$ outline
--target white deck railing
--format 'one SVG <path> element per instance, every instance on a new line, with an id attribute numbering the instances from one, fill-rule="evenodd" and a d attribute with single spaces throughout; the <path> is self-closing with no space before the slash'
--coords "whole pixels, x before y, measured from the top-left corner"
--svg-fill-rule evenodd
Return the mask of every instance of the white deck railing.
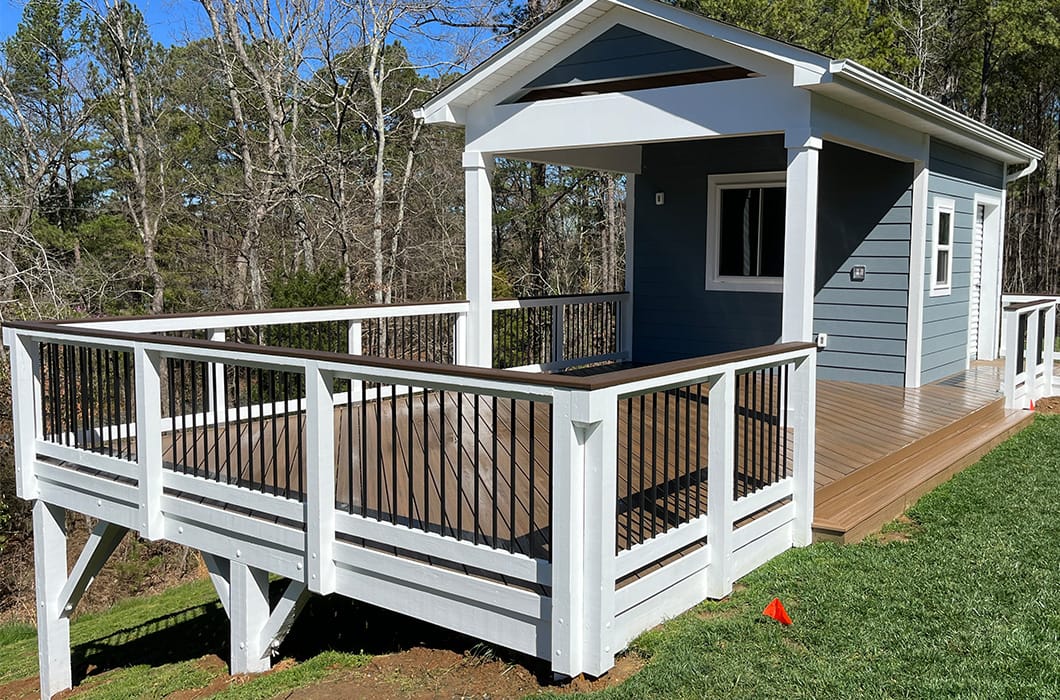
<path id="1" fill-rule="evenodd" d="M 584 378 L 438 365 L 150 335 L 148 331 L 187 329 L 164 318 L 154 330 L 145 320 L 71 324 L 19 323 L 4 328 L 4 341 L 11 349 L 18 495 L 87 514 L 152 539 L 165 538 L 228 562 L 227 571 L 275 573 L 318 593 L 341 593 L 545 659 L 564 675 L 604 674 L 630 638 L 708 596 L 727 596 L 734 580 L 791 546 L 809 544 L 812 520 L 815 350 L 810 344 L 789 344 Z M 45 555 L 50 564 L 37 572 L 42 594 L 42 663 L 62 658 L 65 590 L 78 586 Z M 645 398 L 684 411 L 659 433 L 664 448 L 651 454 L 651 504 L 645 489 L 633 494 L 634 466 L 643 480 L 650 465 L 642 453 L 633 465 L 631 431 L 643 430 Z M 233 625 L 233 671 L 260 670 L 279 638 L 258 638 L 281 624 Z M 254 451 L 272 440 L 272 456 L 250 464 L 250 479 L 223 440 L 231 434 Z M 228 610 L 241 606 L 240 621 L 262 608 L 251 585 L 224 588 Z M 704 453 L 691 463 L 690 406 L 703 406 Z M 630 522 L 662 508 L 669 523 L 633 541 Z M 357 381 L 379 387 L 376 400 L 363 401 L 347 388 Z M 195 399 L 194 376 L 220 382 L 224 388 Z M 37 552 L 58 546 L 56 530 L 42 527 Z M 705 507 L 689 507 L 693 483 L 705 490 Z M 253 319 L 220 316 L 211 325 L 227 327 Z M 304 430 L 304 442 L 284 444 L 284 431 Z M 350 312 L 324 311 L 312 315 L 351 321 Z M 277 396 L 277 377 L 288 377 L 293 388 Z M 126 443 L 116 452 L 102 437 L 117 435 Z M 92 575 L 88 564 L 76 567 L 72 576 Z M 115 411 L 130 430 L 108 423 Z M 243 389 L 232 391 L 232 377 L 245 377 Z M 174 362 L 189 369 L 177 382 Z M 549 416 L 534 435 L 535 416 Z M 132 372 L 113 370 L 128 358 Z M 219 365 L 236 374 L 212 374 Z"/>
<path id="2" fill-rule="evenodd" d="M 1030 409 L 1039 398 L 1053 395 L 1057 389 L 1054 363 L 1056 340 L 1056 320 L 1057 300 L 1053 298 L 1037 298 L 1008 304 L 1003 307 L 1003 342 L 1005 361 L 1003 387 L 1006 409 Z"/>

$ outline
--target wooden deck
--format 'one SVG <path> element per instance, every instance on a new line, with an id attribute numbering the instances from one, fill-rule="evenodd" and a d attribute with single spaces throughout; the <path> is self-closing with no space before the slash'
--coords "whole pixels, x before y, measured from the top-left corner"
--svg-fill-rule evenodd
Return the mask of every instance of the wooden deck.
<path id="1" fill-rule="evenodd" d="M 474 400 L 466 395 L 433 393 L 391 398 L 336 408 L 336 504 L 345 511 L 493 545 L 533 557 L 549 557 L 550 431 L 548 406 L 513 400 Z M 822 380 L 818 383 L 817 418 L 815 538 L 848 542 L 858 540 L 895 517 L 927 490 L 965 466 L 1029 420 L 1028 412 L 1004 412 L 998 391 L 1001 367 L 983 364 L 943 381 L 916 390 Z M 646 416 L 637 400 L 621 407 L 618 489 L 619 548 L 624 548 L 674 526 L 681 515 L 705 513 L 707 493 L 701 470 L 695 469 L 695 454 L 707 454 L 707 407 L 691 393 L 684 397 L 668 396 Z M 173 467 L 297 498 L 302 488 L 302 417 L 287 416 L 249 421 L 237 436 L 201 427 L 189 443 L 165 439 L 166 461 Z M 743 454 L 752 450 L 744 432 L 739 429 L 737 489 L 744 493 L 756 488 Z M 775 479 L 790 473 L 780 454 L 764 455 Z M 766 423 L 777 418 L 775 412 L 764 421 L 744 418 L 752 437 L 759 422 L 764 441 Z M 643 419 L 648 432 L 627 434 L 626 425 L 639 426 Z"/>

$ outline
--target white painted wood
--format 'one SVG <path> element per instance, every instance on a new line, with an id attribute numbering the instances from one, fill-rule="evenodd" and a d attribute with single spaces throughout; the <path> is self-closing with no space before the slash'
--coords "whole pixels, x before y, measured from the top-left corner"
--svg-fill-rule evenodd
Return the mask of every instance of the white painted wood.
<path id="1" fill-rule="evenodd" d="M 456 315 L 454 322 L 453 335 L 454 361 L 456 365 L 467 365 L 467 349 L 469 344 L 467 318 L 467 313 L 461 313 Z"/>
<path id="2" fill-rule="evenodd" d="M 582 366 L 587 364 L 617 361 L 628 359 L 628 355 L 625 351 L 584 357 L 578 357 L 560 361 L 506 368 L 511 371 L 540 373 L 545 372 L 553 372 L 572 367 Z"/>
<path id="3" fill-rule="evenodd" d="M 794 521 L 796 509 L 794 503 L 788 503 L 776 510 L 766 514 L 735 530 L 733 539 L 734 551 L 742 548 L 752 543 L 776 529 Z"/>
<path id="4" fill-rule="evenodd" d="M 335 450 L 334 417 L 331 374 L 320 370 L 312 361 L 306 368 L 305 384 L 307 389 L 306 437 L 306 569 L 309 575 L 307 581 L 310 591 L 324 595 L 334 592 L 335 494 Z"/>
<path id="5" fill-rule="evenodd" d="M 505 585 L 487 579 L 475 577 L 401 557 L 339 541 L 335 546 L 335 558 L 337 566 L 346 570 L 359 571 L 385 579 L 401 581 L 408 585 L 442 591 L 449 595 L 526 617 L 540 616 L 542 601 L 541 596 L 528 590 Z"/>
<path id="6" fill-rule="evenodd" d="M 932 197 L 931 233 L 929 238 L 931 247 L 931 262 L 929 272 L 929 296 L 934 297 L 951 295 L 954 254 L 954 238 L 956 214 L 956 206 L 954 200 L 946 197 Z M 938 281 L 938 258 L 941 251 L 945 251 L 947 255 L 947 269 L 945 282 Z M 941 243 L 940 234 L 940 223 L 942 214 L 948 216 L 947 243 Z"/>
<path id="7" fill-rule="evenodd" d="M 1043 312 L 1046 316 L 1045 335 L 1041 342 L 1043 343 L 1043 375 L 1044 385 L 1041 396 L 1056 396 L 1058 386 L 1055 374 L 1057 305 L 1053 304 L 1047 307 Z"/>
<path id="8" fill-rule="evenodd" d="M 53 505 L 78 512 L 86 512 L 92 516 L 130 528 L 135 528 L 137 524 L 138 510 L 134 501 L 127 503 L 112 499 L 102 494 L 91 496 L 62 484 L 50 481 L 40 480 L 38 499 Z"/>
<path id="9" fill-rule="evenodd" d="M 16 486 L 16 493 L 21 498 L 29 500 L 38 497 L 34 465 L 36 458 L 35 443 L 42 435 L 43 426 L 40 416 L 40 351 L 38 342 L 12 329 L 4 329 L 10 350 L 13 430 Z"/>
<path id="10" fill-rule="evenodd" d="M 615 643 L 623 647 L 646 630 L 656 625 L 676 616 L 700 603 L 704 597 L 703 593 L 710 570 L 709 566 L 674 584 L 662 594 L 653 597 L 628 610 L 616 617 L 614 637 Z"/>
<path id="11" fill-rule="evenodd" d="M 163 512 L 169 519 L 193 522 L 199 526 L 217 531 L 233 539 L 261 542 L 279 548 L 300 552 L 305 548 L 305 536 L 300 529 L 207 504 L 179 498 L 165 494 L 162 503 Z M 195 547 L 215 553 L 219 553 L 215 547 Z"/>
<path id="12" fill-rule="evenodd" d="M 812 526 L 814 511 L 815 480 L 816 420 L 816 354 L 810 354 L 801 362 L 797 362 L 791 377 L 790 400 L 794 444 L 792 454 L 793 466 L 793 502 L 796 510 L 793 528 L 794 539 L 791 544 L 795 546 L 807 546 L 812 543 Z"/>
<path id="13" fill-rule="evenodd" d="M 793 531 L 793 523 L 786 523 L 775 530 L 744 547 L 733 552 L 731 565 L 734 578 L 739 579 L 792 547 Z"/>
<path id="14" fill-rule="evenodd" d="M 60 597 L 67 580 L 67 539 L 65 525 L 66 512 L 63 508 L 38 500 L 33 505 L 33 524 L 38 646 L 41 696 L 46 700 L 58 693 L 72 687 L 69 624 L 69 619 L 63 615 L 60 605 Z"/>
<path id="15" fill-rule="evenodd" d="M 784 263 L 781 341 L 813 341 L 813 302 L 815 285 L 815 267 L 817 224 L 819 157 L 822 144 L 820 139 L 809 134 L 789 130 L 785 135 L 788 158 L 786 178 Z"/>
<path id="16" fill-rule="evenodd" d="M 619 553 L 616 558 L 616 579 L 621 579 L 627 575 L 707 537 L 709 524 L 707 516 L 701 516 L 669 531 L 647 540 Z"/>
<path id="17" fill-rule="evenodd" d="M 706 596 L 717 599 L 723 598 L 731 593 L 734 579 L 730 568 L 732 547 L 734 472 L 736 450 L 734 425 L 735 415 L 735 373 L 729 370 L 712 382 L 709 393 L 708 438 L 708 501 L 707 516 L 709 524 L 708 544 L 711 565 L 708 572 Z"/>
<path id="18" fill-rule="evenodd" d="M 124 527 L 100 520 L 94 527 L 67 580 L 58 598 L 58 607 L 62 616 L 69 618 L 101 569 L 119 544 L 128 530 Z"/>
<path id="19" fill-rule="evenodd" d="M 904 385 L 909 388 L 918 388 L 921 384 L 923 336 L 923 321 L 925 286 L 925 263 L 927 234 L 929 173 L 926 156 L 914 161 L 913 168 L 910 253 L 909 266 L 909 291 L 907 311 L 906 349 Z M 926 152 L 930 150 L 930 136 L 923 138 L 923 147 Z"/>
<path id="20" fill-rule="evenodd" d="M 783 499 L 793 495 L 795 482 L 794 477 L 788 477 L 734 501 L 731 510 L 732 521 L 736 522 L 770 506 Z"/>
<path id="21" fill-rule="evenodd" d="M 290 581 L 285 588 L 282 596 L 274 608 L 262 632 L 263 647 L 270 656 L 275 655 L 310 596 L 310 592 L 304 582 Z"/>
<path id="22" fill-rule="evenodd" d="M 78 499 L 79 506 L 70 509 L 95 516 L 94 507 L 96 499 L 102 498 L 138 509 L 138 488 L 134 486 L 115 481 L 111 479 L 44 462 L 37 461 L 35 467 L 38 480 L 47 481 L 59 486 L 67 487 L 76 493 L 72 494 Z M 103 518 L 112 522 L 122 522 L 107 518 Z"/>
<path id="23" fill-rule="evenodd" d="M 400 580 L 385 579 L 363 570 L 351 570 L 340 566 L 337 572 L 337 591 L 350 598 L 399 612 L 429 623 L 435 624 L 524 653 L 544 658 L 549 656 L 549 622 L 547 601 L 541 601 L 539 615 L 526 617 L 454 596 L 454 591 L 414 586 Z"/>
<path id="24" fill-rule="evenodd" d="M 981 315 L 983 288 L 984 244 L 986 217 L 986 205 L 976 198 L 973 204 L 973 224 L 969 300 L 969 324 L 967 350 L 968 361 L 978 359 L 979 337 L 981 326 Z"/>
<path id="25" fill-rule="evenodd" d="M 269 619 L 268 572 L 248 566 L 242 562 L 230 561 L 230 645 L 231 649 L 230 670 L 231 674 L 256 673 L 270 670 L 271 656 L 265 644 L 263 633 Z"/>
<path id="26" fill-rule="evenodd" d="M 164 488 L 192 496 L 196 496 L 258 512 L 271 517 L 280 517 L 286 520 L 298 523 L 304 522 L 305 506 L 297 500 L 258 491 L 234 484 L 228 484 L 189 474 L 185 474 L 166 469 L 162 476 Z"/>
<path id="27" fill-rule="evenodd" d="M 620 614 L 657 595 L 662 594 L 684 579 L 707 568 L 710 563 L 710 548 L 702 548 L 688 553 L 667 565 L 629 583 L 617 590 L 615 597 L 615 609 Z"/>
<path id="28" fill-rule="evenodd" d="M 225 365 L 217 363 L 210 363 L 207 368 L 211 379 L 207 387 L 207 403 L 209 415 L 206 422 L 214 423 L 214 416 L 224 416 L 226 412 L 225 379 L 226 375 Z M 208 329 L 208 337 L 211 342 L 225 342 L 227 335 L 226 330 L 222 328 Z"/>
<path id="29" fill-rule="evenodd" d="M 219 599 L 227 615 L 231 617 L 231 597 L 230 564 L 228 559 L 214 555 L 208 552 L 199 552 L 202 558 Z"/>
<path id="30" fill-rule="evenodd" d="M 480 152 L 480 149 L 469 149 L 463 153 L 463 165 L 465 177 L 465 258 L 466 294 L 468 298 L 467 335 L 467 363 L 473 366 L 492 367 L 492 267 L 493 263 L 492 242 L 492 199 L 491 176 L 492 154 Z"/>
<path id="31" fill-rule="evenodd" d="M 162 493 L 162 445 L 160 425 L 161 421 L 160 355 L 137 344 L 134 348 L 136 421 L 137 428 L 136 447 L 139 476 L 138 482 L 140 517 L 140 535 L 153 541 L 163 537 L 164 528 L 160 504 Z"/>
<path id="32" fill-rule="evenodd" d="M 768 172 L 711 174 L 707 176 L 707 219 L 705 273 L 705 289 L 709 291 L 753 292 L 781 292 L 783 288 L 783 278 L 752 275 L 744 276 L 723 276 L 720 272 L 722 237 L 721 225 L 723 192 L 728 189 L 739 188 L 775 188 L 783 190 L 785 186 L 786 173 L 782 171 Z"/>
<path id="33" fill-rule="evenodd" d="M 553 406 L 552 445 L 553 474 L 550 498 L 552 507 L 551 538 L 552 549 L 551 664 L 553 672 L 573 677 L 579 673 L 583 663 L 582 614 L 580 603 L 584 596 L 583 547 L 582 528 L 584 524 L 584 445 L 580 439 L 583 435 L 574 424 L 573 391 L 556 391 Z"/>
<path id="34" fill-rule="evenodd" d="M 1005 361 L 1003 369 L 1003 380 L 1002 387 L 1005 399 L 1005 408 L 1010 410 L 1024 407 L 1019 405 L 1017 397 L 1017 370 L 1016 355 L 1018 350 L 1019 334 L 1018 311 L 1010 311 L 1006 309 L 1002 312 L 1005 320 L 1003 331 L 1004 335 Z"/>
<path id="35" fill-rule="evenodd" d="M 1040 307 L 1032 307 L 1027 314 L 1027 332 L 1025 346 L 1025 371 L 1026 377 L 1024 381 L 1028 407 L 1039 398 L 1035 378 L 1037 371 L 1037 357 L 1038 347 L 1041 340 L 1038 336 L 1038 318 L 1041 311 Z"/>
<path id="36" fill-rule="evenodd" d="M 489 571 L 511 578 L 526 582 L 547 585 L 551 583 L 551 566 L 547 561 L 530 558 L 524 555 L 510 553 L 481 544 L 476 544 L 441 535 L 362 517 L 358 515 L 337 511 L 335 515 L 337 532 L 342 534 L 425 554 L 430 557 Z"/>
<path id="37" fill-rule="evenodd" d="M 686 386 L 691 384 L 712 382 L 727 371 L 741 372 L 785 365 L 816 353 L 816 348 L 807 348 L 777 353 L 768 357 L 709 366 L 703 368 L 678 372 L 660 377 L 621 384 L 618 388 L 620 392 L 619 399 L 651 391 L 658 391 Z"/>
<path id="38" fill-rule="evenodd" d="M 349 322 L 348 333 L 348 351 L 350 355 L 358 356 L 363 354 L 363 323 L 359 320 L 354 320 Z M 353 381 L 351 388 L 352 395 L 349 397 L 352 402 L 358 403 L 364 400 L 365 396 L 363 381 Z M 338 401 L 340 397 L 335 396 L 335 400 Z"/>
<path id="39" fill-rule="evenodd" d="M 975 203 L 986 207 L 982 243 L 981 287 L 980 292 L 977 357 L 981 360 L 993 360 L 997 358 L 1002 274 L 1002 200 L 977 193 Z"/>
<path id="40" fill-rule="evenodd" d="M 78 448 L 41 440 L 37 440 L 36 445 L 36 451 L 37 455 L 77 465 L 86 466 L 110 474 L 135 481 L 139 480 L 139 468 L 137 464 L 128 461 Z"/>

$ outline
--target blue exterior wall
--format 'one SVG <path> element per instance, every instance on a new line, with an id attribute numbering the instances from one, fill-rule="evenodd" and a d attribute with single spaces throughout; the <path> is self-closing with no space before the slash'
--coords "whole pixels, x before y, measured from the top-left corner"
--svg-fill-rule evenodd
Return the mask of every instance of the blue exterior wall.
<path id="1" fill-rule="evenodd" d="M 1004 165 L 935 139 L 931 143 L 928 184 L 927 243 L 925 250 L 923 341 L 921 381 L 925 383 L 934 381 L 964 369 L 967 361 L 974 195 L 980 193 L 1000 198 L 1004 184 Z M 932 247 L 935 239 L 934 222 L 934 200 L 937 196 L 952 199 L 955 204 L 953 264 L 951 293 L 945 296 L 930 297 Z"/>
<path id="2" fill-rule="evenodd" d="M 820 378 L 903 386 L 905 377 L 905 364 L 911 228 L 912 165 L 826 141 L 820 157 L 814 332 L 828 334 L 828 348 L 818 354 L 818 374 Z M 865 265 L 865 281 L 852 282 L 850 272 L 854 265 Z"/>
<path id="3" fill-rule="evenodd" d="M 619 24 L 613 27 L 524 86 L 530 88 L 565 84 L 576 80 L 581 81 L 606 80 L 663 73 L 718 67 L 727 63 Z"/>
<path id="4" fill-rule="evenodd" d="M 782 136 L 759 136 L 643 146 L 642 172 L 635 183 L 633 289 L 634 318 L 633 355 L 636 362 L 654 363 L 774 343 L 781 333 L 781 294 L 706 291 L 706 198 L 708 174 L 785 170 L 786 156 Z M 665 194 L 665 204 L 657 207 L 654 196 L 658 191 Z"/>

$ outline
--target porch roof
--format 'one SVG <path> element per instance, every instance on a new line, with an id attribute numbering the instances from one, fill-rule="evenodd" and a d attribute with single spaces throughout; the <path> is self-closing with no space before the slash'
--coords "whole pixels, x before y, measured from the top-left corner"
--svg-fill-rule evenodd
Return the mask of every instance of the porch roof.
<path id="1" fill-rule="evenodd" d="M 520 76 L 533 73 L 537 64 L 541 74 L 578 46 L 577 35 L 614 12 L 652 22 L 660 33 L 684 32 L 727 47 L 757 63 L 783 69 L 784 82 L 790 85 L 879 117 L 913 131 L 940 138 L 1009 165 L 1033 164 L 1043 156 L 1041 151 L 924 96 L 849 59 L 838 60 L 653 0 L 578 0 L 558 10 L 528 32 L 512 42 L 427 102 L 416 114 L 429 123 L 472 126 L 476 119 L 468 117 L 478 107 L 492 109 L 499 103 L 496 92 Z M 721 111 L 747 112 L 753 105 L 721 100 Z M 584 147 L 638 143 L 632 138 L 607 144 L 587 142 Z M 547 148 L 578 148 L 568 134 L 565 141 Z M 643 141 L 662 140 L 657 124 Z M 573 107 L 586 98 L 576 96 L 566 101 Z M 806 123 L 792 126 L 803 130 L 809 126 L 808 109 Z M 674 139 L 689 138 L 688 134 L 674 132 Z M 768 89 L 779 89 L 783 86 L 773 82 Z"/>

